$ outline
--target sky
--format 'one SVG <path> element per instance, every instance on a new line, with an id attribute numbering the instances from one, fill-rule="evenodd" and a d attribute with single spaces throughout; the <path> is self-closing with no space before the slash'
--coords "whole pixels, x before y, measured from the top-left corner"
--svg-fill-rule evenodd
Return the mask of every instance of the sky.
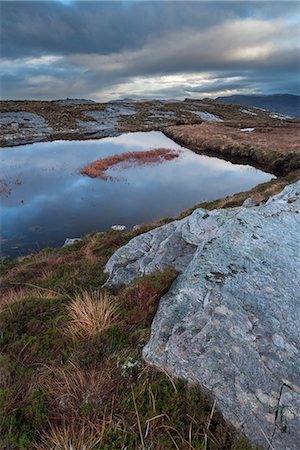
<path id="1" fill-rule="evenodd" d="M 65 0 L 61 1 L 1 1 L 1 50 L 0 54 L 1 86 L 0 94 L 2 99 L 36 99 L 83 98 L 104 101 L 126 98 L 146 98 L 169 99 L 199 98 L 238 94 L 300 93 L 300 2 L 296 1 L 217 1 L 133 1 L 85 1 Z"/>

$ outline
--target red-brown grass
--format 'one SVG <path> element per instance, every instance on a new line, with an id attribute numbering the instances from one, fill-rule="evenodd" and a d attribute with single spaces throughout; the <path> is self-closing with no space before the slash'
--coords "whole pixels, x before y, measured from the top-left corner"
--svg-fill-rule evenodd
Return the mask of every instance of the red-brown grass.
<path id="1" fill-rule="evenodd" d="M 94 337 L 94 336 L 98 335 L 105 330 L 118 323 L 119 315 L 118 308 L 107 293 L 96 291 L 91 292 L 83 291 L 81 294 L 77 295 L 75 299 L 68 305 L 68 312 L 71 319 L 69 326 L 67 328 L 68 333 L 75 339 L 80 338 Z"/>
<path id="2" fill-rule="evenodd" d="M 122 296 L 120 300 L 126 306 L 128 313 L 125 320 L 132 325 L 137 326 L 135 325 L 143 323 L 146 325 L 150 325 L 157 308 L 159 299 L 167 292 L 171 284 L 177 275 L 176 271 L 172 270 L 166 270 L 155 277 L 149 275 L 144 277 L 126 288 L 122 292 Z"/>
<path id="3" fill-rule="evenodd" d="M 172 126 L 164 129 L 164 133 L 170 138 L 181 145 L 191 149 L 197 153 L 203 153 L 209 155 L 225 156 L 227 159 L 234 158 L 244 158 L 251 163 L 255 164 L 273 173 L 285 174 L 299 169 L 300 165 L 300 143 L 299 138 L 300 132 L 300 128 L 299 124 L 293 124 L 289 126 L 257 126 L 253 132 L 249 133 L 244 133 L 240 130 L 242 123 L 240 123 L 238 128 L 229 124 L 219 123 L 204 122 L 200 124 Z"/>
<path id="4" fill-rule="evenodd" d="M 129 152 L 97 160 L 89 164 L 82 169 L 81 172 L 83 174 L 93 178 L 98 177 L 105 180 L 109 180 L 113 178 L 105 173 L 109 168 L 118 164 L 123 164 L 123 166 L 128 167 L 132 165 L 139 165 L 156 164 L 160 163 L 164 161 L 168 161 L 179 157 L 179 153 L 175 150 L 163 148 L 157 148 L 159 149 L 148 150 L 150 151 Z"/>

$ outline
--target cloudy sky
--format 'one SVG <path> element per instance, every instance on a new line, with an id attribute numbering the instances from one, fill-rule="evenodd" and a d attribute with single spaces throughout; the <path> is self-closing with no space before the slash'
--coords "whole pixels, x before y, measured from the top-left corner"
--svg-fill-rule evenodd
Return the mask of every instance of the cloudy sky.
<path id="1" fill-rule="evenodd" d="M 239 1 L 230 2 L 222 1 L 164 1 L 146 2 L 112 1 L 108 2 L 64 0 L 60 1 L 1 1 L 1 98 L 6 99 L 90 98 L 99 101 L 121 98 L 198 98 L 239 93 L 300 93 L 299 61 L 300 34 L 299 30 L 300 6 L 299 1 L 259 1 L 255 2 Z"/>

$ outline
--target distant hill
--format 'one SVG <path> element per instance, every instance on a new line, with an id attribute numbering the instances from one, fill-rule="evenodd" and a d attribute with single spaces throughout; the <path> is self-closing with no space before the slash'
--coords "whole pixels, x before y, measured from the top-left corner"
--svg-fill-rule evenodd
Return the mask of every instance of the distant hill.
<path id="1" fill-rule="evenodd" d="M 64 99 L 61 99 L 55 100 L 55 104 L 56 103 L 62 106 L 75 105 L 82 105 L 96 103 L 92 100 L 88 99 L 75 99 L 68 98 Z"/>
<path id="2" fill-rule="evenodd" d="M 266 109 L 293 117 L 300 117 L 300 95 L 282 94 L 276 94 L 274 95 L 236 95 L 220 97 L 216 98 L 217 101 L 223 102 L 227 104 L 238 104 L 257 107 Z"/>

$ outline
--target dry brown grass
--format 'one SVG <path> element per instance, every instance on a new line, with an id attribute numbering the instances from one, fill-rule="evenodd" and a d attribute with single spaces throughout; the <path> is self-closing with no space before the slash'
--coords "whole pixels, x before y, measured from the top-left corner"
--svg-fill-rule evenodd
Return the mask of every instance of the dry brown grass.
<path id="1" fill-rule="evenodd" d="M 119 315 L 118 308 L 107 292 L 99 291 L 83 291 L 77 295 L 73 301 L 67 307 L 70 318 L 70 322 L 67 331 L 74 339 L 80 338 L 93 337 L 98 335 L 105 330 L 118 323 L 119 319 Z"/>
<path id="2" fill-rule="evenodd" d="M 10 270 L 6 281 L 12 281 L 16 280 L 25 282 L 29 281 L 31 277 L 28 277 L 27 273 L 30 269 L 32 272 L 32 277 L 35 281 L 38 280 L 47 281 L 55 269 L 65 262 L 61 257 L 49 257 L 42 255 L 37 254 L 23 261 L 18 265 Z"/>
<path id="3" fill-rule="evenodd" d="M 59 412 L 64 420 L 72 418 L 74 419 L 81 416 L 82 409 L 88 405 L 89 417 L 92 418 L 98 412 L 99 408 L 110 394 L 113 385 L 112 374 L 106 368 L 96 367 L 86 370 L 71 362 L 68 366 L 60 367 L 46 367 L 39 375 L 39 387 L 48 393 L 52 399 L 51 403 L 53 407 L 53 411 L 57 419 Z"/>
<path id="4" fill-rule="evenodd" d="M 97 249 L 99 245 L 97 234 L 93 234 L 95 235 L 90 235 L 90 236 L 86 244 L 82 249 L 82 253 L 87 260 L 92 264 L 96 263 L 96 262 L 98 259 L 97 255 L 94 253 Z"/>
<path id="5" fill-rule="evenodd" d="M 113 387 L 113 383 L 111 375 L 109 371 L 98 367 L 90 368 L 86 370 L 71 362 L 68 366 L 60 367 L 46 367 L 39 375 L 39 387 L 46 391 L 50 399 L 49 413 L 51 418 L 49 430 L 42 435 L 41 443 L 37 448 L 40 450 L 44 449 L 69 450 L 87 450 L 95 448 L 102 441 L 105 431 L 106 424 L 105 411 L 103 407 L 103 416 L 99 415 L 99 408 L 102 408 L 106 400 L 111 394 Z"/>
<path id="6" fill-rule="evenodd" d="M 9 306 L 10 305 L 23 299 L 27 296 L 28 292 L 28 289 L 23 287 L 19 287 L 17 288 L 13 288 L 3 289 L 3 290 L 0 295 L 0 312 L 1 312 L 8 308 Z"/>
<path id="7" fill-rule="evenodd" d="M 42 436 L 42 443 L 35 447 L 38 450 L 91 450 L 97 447 L 103 438 L 103 431 L 94 424 L 84 421 L 80 423 L 74 421 L 72 425 L 64 425 L 60 427 L 51 426 L 49 431 Z"/>
<path id="8" fill-rule="evenodd" d="M 29 287 L 25 286 L 19 287 L 20 286 L 16 287 L 4 288 L 0 295 L 0 313 L 5 310 L 9 309 L 10 306 L 15 303 L 23 300 L 28 297 L 30 297 L 54 299 L 58 298 L 61 294 L 57 292 L 50 290 L 37 287 Z"/>

